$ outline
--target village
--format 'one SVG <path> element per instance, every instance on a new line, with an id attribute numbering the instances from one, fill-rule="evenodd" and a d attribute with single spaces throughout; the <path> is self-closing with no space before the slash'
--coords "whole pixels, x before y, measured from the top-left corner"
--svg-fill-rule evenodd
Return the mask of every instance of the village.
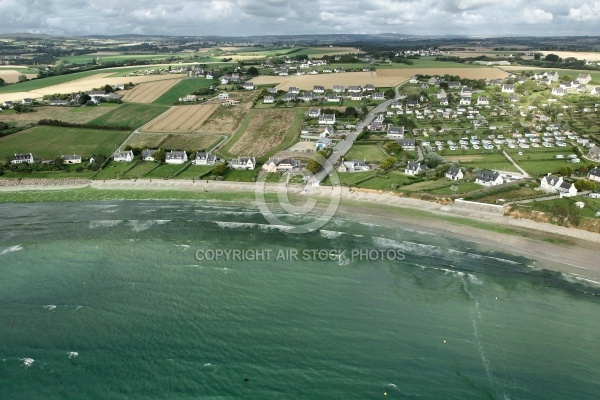
<path id="1" fill-rule="evenodd" d="M 256 181 L 261 174 L 273 175 L 269 182 L 283 181 L 301 186 L 339 184 L 352 188 L 387 191 L 437 201 L 451 201 L 458 198 L 504 206 L 526 212 L 523 204 L 578 196 L 576 204 L 590 217 L 600 217 L 598 199 L 600 144 L 593 127 L 597 126 L 600 88 L 588 73 L 562 75 L 555 71 L 506 71 L 500 79 L 496 68 L 478 69 L 478 75 L 465 78 L 465 69 L 447 69 L 444 74 L 423 67 L 407 77 L 388 69 L 378 69 L 369 57 L 362 57 L 358 64 L 338 66 L 314 59 L 285 60 L 281 63 L 262 62 L 259 76 L 249 76 L 247 68 L 219 69 L 194 66 L 148 68 L 123 74 L 134 79 L 152 79 L 128 84 L 118 83 L 75 94 L 45 96 L 41 101 L 24 98 L 19 102 L 5 101 L 2 108 L 46 106 L 56 108 L 116 106 L 107 115 L 138 103 L 165 106 L 138 126 L 124 125 L 134 132 L 118 136 L 124 139 L 111 154 L 56 154 L 41 156 L 24 148 L 8 157 L 4 175 L 17 174 L 25 165 L 46 164 L 45 171 L 60 170 L 97 179 L 192 179 Z M 119 128 L 98 118 L 87 127 Z M 328 159 L 330 167 L 323 169 L 314 161 L 317 154 Z M 339 181 L 331 182 L 330 174 L 339 174 Z M 485 70 L 493 72 L 489 78 L 482 75 Z M 315 173 L 319 181 L 309 178 Z"/>

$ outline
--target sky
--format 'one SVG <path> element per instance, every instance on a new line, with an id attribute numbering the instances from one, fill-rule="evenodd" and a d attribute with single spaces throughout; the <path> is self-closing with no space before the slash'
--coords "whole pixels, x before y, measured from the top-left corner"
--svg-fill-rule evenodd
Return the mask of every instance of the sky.
<path id="1" fill-rule="evenodd" d="M 417 0 L 154 0 L 0 0 L 1 33 L 39 33 L 57 35 L 100 35 L 135 34 L 184 36 L 233 36 L 346 33 L 392 33 L 422 35 L 539 36 L 600 35 L 600 0 Z"/>

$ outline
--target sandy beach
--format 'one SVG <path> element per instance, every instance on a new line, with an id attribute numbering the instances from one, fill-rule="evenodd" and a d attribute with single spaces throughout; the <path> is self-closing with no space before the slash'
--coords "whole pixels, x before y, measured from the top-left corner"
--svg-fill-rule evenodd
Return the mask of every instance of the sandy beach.
<path id="1" fill-rule="evenodd" d="M 440 235 L 455 237 L 475 244 L 483 249 L 521 255 L 543 264 L 548 269 L 576 274 L 595 280 L 600 280 L 600 234 L 566 227 L 465 209 L 417 199 L 402 197 L 389 193 L 343 188 L 341 194 L 341 203 L 336 216 L 390 226 L 401 226 Z M 89 188 L 105 191 L 133 190 L 158 191 L 197 191 L 210 198 L 210 193 L 255 193 L 256 183 L 195 180 L 123 180 L 93 181 L 82 179 L 23 180 L 0 180 L 0 200 L 3 192 L 57 190 Z M 265 184 L 265 193 L 287 192 L 300 195 L 301 186 L 285 187 L 275 184 Z M 310 196 L 325 202 L 331 197 L 332 187 L 311 188 Z M 510 228 L 512 235 L 475 226 L 481 222 L 496 226 Z"/>

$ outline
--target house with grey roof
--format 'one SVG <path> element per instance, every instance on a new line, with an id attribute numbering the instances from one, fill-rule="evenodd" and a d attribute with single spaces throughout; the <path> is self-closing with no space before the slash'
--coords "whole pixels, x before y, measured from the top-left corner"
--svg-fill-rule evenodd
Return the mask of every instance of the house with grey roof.
<path id="1" fill-rule="evenodd" d="M 487 170 L 483 170 L 475 175 L 475 183 L 480 184 L 484 186 L 494 186 L 499 185 L 504 183 L 504 179 L 502 177 L 497 171 Z"/>
<path id="2" fill-rule="evenodd" d="M 188 157 L 186 152 L 184 151 L 170 151 L 165 154 L 165 163 L 170 164 L 183 164 L 187 162 L 188 161 Z"/>

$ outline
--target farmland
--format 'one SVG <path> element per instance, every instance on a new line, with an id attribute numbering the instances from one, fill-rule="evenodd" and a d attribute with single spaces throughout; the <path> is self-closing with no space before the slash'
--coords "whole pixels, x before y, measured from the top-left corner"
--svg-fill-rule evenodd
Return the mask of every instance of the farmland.
<path id="1" fill-rule="evenodd" d="M 0 159 L 5 159 L 16 153 L 32 153 L 35 158 L 53 159 L 64 154 L 79 154 L 86 158 L 98 153 L 109 154 L 128 136 L 128 131 L 119 131 L 43 126 L 37 126 L 0 139 Z"/>
<path id="2" fill-rule="evenodd" d="M 220 105 L 213 103 L 212 104 L 183 106 L 174 107 L 170 109 L 158 118 L 145 126 L 143 130 L 146 132 L 193 132 L 200 128 Z"/>
<path id="3" fill-rule="evenodd" d="M 171 105 L 179 101 L 179 98 L 184 97 L 200 89 L 208 88 L 217 81 L 200 78 L 188 78 L 180 81 L 175 85 L 173 86 L 154 101 L 155 104 L 166 105 Z"/>
<path id="4" fill-rule="evenodd" d="M 249 111 L 253 104 L 253 101 L 256 96 L 256 92 L 252 91 L 253 92 L 239 92 L 231 97 L 240 100 L 240 104 L 233 106 L 222 106 L 217 109 L 207 121 L 197 131 L 198 133 L 221 134 L 225 134 L 229 135 L 237 130 Z"/>
<path id="5" fill-rule="evenodd" d="M 284 149 L 290 146 L 298 135 L 303 120 L 304 110 L 261 110 L 255 109 L 250 111 L 240 128 L 233 138 L 227 143 L 221 151 L 225 156 L 250 156 L 261 157 L 269 155 L 275 151 Z"/>
<path id="6" fill-rule="evenodd" d="M 167 107 L 150 104 L 124 104 L 113 109 L 109 112 L 91 121 L 91 124 L 111 126 L 128 126 L 135 129 L 141 126 L 155 118 L 167 110 Z"/>
<path id="7" fill-rule="evenodd" d="M 177 150 L 208 150 L 215 146 L 222 138 L 220 135 L 198 134 L 168 134 L 162 133 L 158 134 L 154 133 L 135 133 L 126 144 L 137 148 L 159 148 Z"/>
<path id="8" fill-rule="evenodd" d="M 55 119 L 71 123 L 82 124 L 87 123 L 112 111 L 118 106 L 111 104 L 107 104 L 99 107 L 70 107 L 42 106 L 33 108 L 34 112 L 22 113 L 17 113 L 13 111 L 6 111 L 0 114 L 0 121 L 17 123 L 19 125 L 25 125 L 35 123 L 43 119 Z"/>
<path id="9" fill-rule="evenodd" d="M 425 69 L 417 68 L 378 68 L 377 71 L 363 72 L 352 72 L 295 76 L 269 76 L 265 75 L 252 79 L 256 85 L 268 85 L 277 84 L 277 88 L 281 90 L 286 90 L 291 86 L 295 86 L 303 90 L 311 90 L 314 85 L 322 85 L 329 89 L 334 85 L 364 85 L 369 83 L 379 87 L 394 87 L 407 80 L 415 74 L 442 75 L 450 73 L 456 75 L 466 78 L 474 79 L 493 78 L 503 78 L 507 76 L 507 73 L 498 69 L 486 67 L 473 67 L 451 68 L 453 69 L 444 68 L 442 62 L 442 67 L 429 68 Z"/>
<path id="10" fill-rule="evenodd" d="M 173 79 L 167 80 L 144 83 L 137 86 L 130 90 L 121 92 L 123 96 L 122 100 L 125 102 L 152 103 L 168 90 L 179 82 L 178 80 Z"/>
<path id="11" fill-rule="evenodd" d="M 160 61 L 173 58 L 173 54 L 122 54 L 110 52 L 106 52 L 102 53 L 93 53 L 81 55 L 60 57 L 60 59 L 70 64 L 89 64 L 98 59 L 97 63 L 120 62 L 132 60 L 153 60 Z"/>

